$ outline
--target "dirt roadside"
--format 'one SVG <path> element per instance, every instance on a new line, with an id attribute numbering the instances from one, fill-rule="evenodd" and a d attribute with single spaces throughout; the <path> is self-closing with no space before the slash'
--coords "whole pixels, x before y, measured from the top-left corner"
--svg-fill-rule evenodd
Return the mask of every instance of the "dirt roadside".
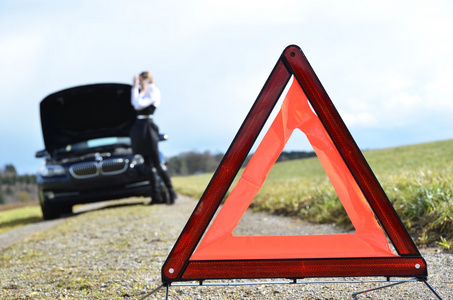
<path id="1" fill-rule="evenodd" d="M 1 250 L 2 256 L 0 263 L 0 299 L 139 299 L 160 283 L 160 269 L 196 204 L 194 200 L 184 197 L 179 197 L 178 202 L 172 206 L 161 205 L 151 206 L 136 203 L 94 208 L 85 207 L 74 215 L 57 220 L 33 224 L 21 229 L 21 237 L 18 230 L 13 234 L 15 238 Z M 331 283 L 305 284 L 295 285 L 266 285 L 227 287 L 170 287 L 170 299 L 351 299 L 352 293 L 375 286 L 375 284 L 339 284 Z M 236 229 L 234 234 L 243 235 L 328 234 L 342 232 L 337 228 L 326 225 L 320 226 L 293 219 L 247 212 Z M 435 249 L 421 249 L 428 264 L 429 282 L 445 299 L 453 299 L 453 254 L 442 253 Z M 358 296 L 358 299 L 436 299 L 423 283 L 409 283 Z M 146 299 L 162 299 L 164 294 L 162 290 Z M 0 238 L 0 244 L 3 244 L 5 233 Z"/>
<path id="2" fill-rule="evenodd" d="M 84 213 L 97 210 L 114 206 L 131 204 L 130 205 L 145 202 L 139 199 L 123 199 L 125 200 L 105 201 L 107 202 L 94 203 L 77 206 L 73 210 L 73 214 L 68 216 L 63 216 L 58 219 L 45 221 L 45 220 L 39 222 L 26 225 L 0 234 L 0 252 L 13 244 L 23 241 L 37 233 L 46 231 L 64 222 L 69 218 Z M 29 206 L 39 205 L 39 202 L 35 202 L 19 203 L 7 204 L 0 206 L 0 211 Z"/>

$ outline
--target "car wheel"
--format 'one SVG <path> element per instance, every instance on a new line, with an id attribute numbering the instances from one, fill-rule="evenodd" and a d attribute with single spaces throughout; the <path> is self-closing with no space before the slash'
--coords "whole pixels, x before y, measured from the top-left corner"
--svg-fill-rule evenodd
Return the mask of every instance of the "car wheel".
<path id="1" fill-rule="evenodd" d="M 160 183 L 161 187 L 161 196 L 163 203 L 170 204 L 170 197 L 168 189 L 166 185 L 161 181 Z"/>
<path id="2" fill-rule="evenodd" d="M 72 206 L 64 205 L 55 206 L 57 205 L 51 205 L 46 201 L 45 200 L 40 202 L 42 212 L 44 221 L 45 220 L 50 220 L 59 218 L 62 214 L 71 214 L 72 212 Z"/>

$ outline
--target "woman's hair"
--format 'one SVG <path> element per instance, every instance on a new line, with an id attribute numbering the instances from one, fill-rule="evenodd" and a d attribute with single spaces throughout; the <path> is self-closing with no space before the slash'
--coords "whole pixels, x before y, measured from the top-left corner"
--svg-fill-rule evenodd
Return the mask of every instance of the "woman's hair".
<path id="1" fill-rule="evenodd" d="M 149 72 L 147 71 L 145 71 L 141 73 L 140 74 L 139 76 L 146 80 L 150 83 L 153 83 L 153 78 Z"/>

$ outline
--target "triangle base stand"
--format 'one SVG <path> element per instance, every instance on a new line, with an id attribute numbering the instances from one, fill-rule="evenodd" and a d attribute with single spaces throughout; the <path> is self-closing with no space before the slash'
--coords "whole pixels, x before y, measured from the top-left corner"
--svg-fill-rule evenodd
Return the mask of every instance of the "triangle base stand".
<path id="1" fill-rule="evenodd" d="M 370 284 L 386 283 L 384 285 L 360 291 L 352 294 L 352 299 L 359 300 L 358 295 L 387 288 L 406 283 L 421 282 L 425 284 L 429 289 L 439 300 L 443 300 L 439 293 L 428 283 L 426 279 L 417 278 L 403 279 L 405 280 L 397 279 L 392 280 L 389 276 L 386 280 L 337 280 L 315 281 L 302 281 L 297 279 L 276 281 L 262 281 L 240 282 L 212 282 L 198 281 L 200 282 L 176 283 L 162 284 L 144 296 L 139 300 L 144 300 L 156 293 L 160 290 L 165 287 L 165 294 L 164 299 L 169 300 L 169 287 L 198 287 L 235 286 L 258 285 L 276 285 L 281 284 L 298 285 L 305 284 L 303 285 L 312 284 L 343 284 L 347 283 L 352 284 Z"/>

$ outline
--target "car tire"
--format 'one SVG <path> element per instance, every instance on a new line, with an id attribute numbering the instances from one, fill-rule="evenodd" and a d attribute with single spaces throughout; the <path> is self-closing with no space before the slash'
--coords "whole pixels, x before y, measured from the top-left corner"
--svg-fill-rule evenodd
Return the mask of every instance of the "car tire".
<path id="1" fill-rule="evenodd" d="M 173 204 L 169 202 L 171 201 L 169 192 L 167 186 L 161 181 L 160 180 L 161 189 L 160 187 L 161 193 L 161 195 L 162 203 L 171 204 Z"/>
<path id="2" fill-rule="evenodd" d="M 41 201 L 41 203 L 40 203 L 44 221 L 45 220 L 50 220 L 59 218 L 62 214 L 71 214 L 72 212 L 72 206 L 64 205 L 57 206 L 55 205 L 51 205 L 47 202 L 45 201 Z"/>

